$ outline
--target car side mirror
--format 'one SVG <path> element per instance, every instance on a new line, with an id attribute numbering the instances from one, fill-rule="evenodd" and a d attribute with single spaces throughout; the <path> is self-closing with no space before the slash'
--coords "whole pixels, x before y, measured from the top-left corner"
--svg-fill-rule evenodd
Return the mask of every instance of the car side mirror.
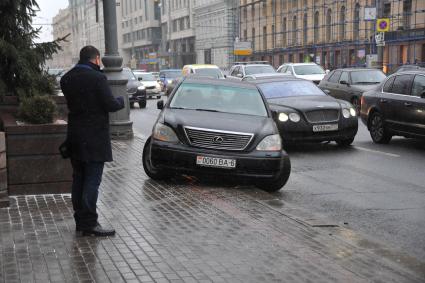
<path id="1" fill-rule="evenodd" d="M 425 90 L 423 93 L 422 91 L 421 98 L 425 99 Z"/>
<path id="2" fill-rule="evenodd" d="M 324 92 L 328 95 L 330 95 L 331 92 L 329 91 L 331 90 L 325 89 L 322 91 Z"/>
<path id="3" fill-rule="evenodd" d="M 225 77 L 223 78 L 227 78 L 227 75 L 226 74 L 222 75 Z"/>
<path id="4" fill-rule="evenodd" d="M 164 101 L 163 100 L 159 100 L 157 103 L 157 109 L 162 110 L 164 107 Z"/>
<path id="5" fill-rule="evenodd" d="M 349 83 L 347 81 L 343 80 L 339 82 L 341 83 L 340 84 L 346 85 L 349 86 Z"/>
<path id="6" fill-rule="evenodd" d="M 330 72 L 329 68 L 328 70 L 327 68 L 325 71 L 326 74 L 329 74 Z"/>
<path id="7" fill-rule="evenodd" d="M 243 75 L 239 73 L 239 74 L 236 75 L 236 77 L 241 78 L 243 77 Z"/>
<path id="8" fill-rule="evenodd" d="M 143 80 L 142 77 L 138 77 L 138 81 L 142 81 Z"/>

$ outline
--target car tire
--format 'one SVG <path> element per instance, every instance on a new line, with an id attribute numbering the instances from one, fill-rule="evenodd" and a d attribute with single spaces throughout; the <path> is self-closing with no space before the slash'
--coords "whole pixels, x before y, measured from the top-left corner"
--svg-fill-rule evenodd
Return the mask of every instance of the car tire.
<path id="1" fill-rule="evenodd" d="M 357 97 L 353 97 L 351 100 L 351 104 L 352 104 L 355 110 L 357 115 L 359 115 L 360 111 L 360 107 L 361 107 L 359 98 Z"/>
<path id="2" fill-rule="evenodd" d="M 256 183 L 256 186 L 261 189 L 268 192 L 275 192 L 280 190 L 287 182 L 289 178 L 291 170 L 291 164 L 289 156 L 286 155 L 283 159 L 283 167 L 280 173 L 275 177 L 269 180 L 263 180 Z"/>
<path id="3" fill-rule="evenodd" d="M 135 108 L 134 107 L 134 102 L 130 102 L 130 104 L 129 104 L 131 109 Z"/>
<path id="4" fill-rule="evenodd" d="M 385 123 L 383 118 L 381 114 L 379 112 L 375 112 L 371 114 L 369 121 L 369 131 L 373 142 L 380 144 L 388 144 L 390 141 L 392 137 L 388 132 L 388 131 L 385 127 Z"/>
<path id="5" fill-rule="evenodd" d="M 336 140 L 336 142 L 338 145 L 338 146 L 342 147 L 346 147 L 350 146 L 353 142 L 355 138 L 356 137 L 350 137 L 352 138 L 344 139 Z"/>
<path id="6" fill-rule="evenodd" d="M 159 171 L 159 170 L 155 168 L 151 162 L 151 137 L 149 137 L 144 146 L 143 153 L 142 162 L 143 160 L 143 167 L 145 172 L 151 179 L 158 180 L 162 180 L 166 179 L 170 176 L 169 175 Z"/>
<path id="7" fill-rule="evenodd" d="M 147 103 L 146 100 L 143 100 L 138 102 L 140 109 L 145 108 L 146 108 Z"/>

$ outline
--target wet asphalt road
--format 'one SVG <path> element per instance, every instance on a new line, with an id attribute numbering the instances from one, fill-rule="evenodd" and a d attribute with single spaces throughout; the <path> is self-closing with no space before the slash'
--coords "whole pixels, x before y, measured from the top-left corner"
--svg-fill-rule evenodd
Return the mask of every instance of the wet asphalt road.
<path id="1" fill-rule="evenodd" d="M 425 172 L 424 168 L 425 154 L 425 141 L 394 137 L 389 145 L 377 145 L 372 143 L 368 132 L 364 125 L 359 121 L 359 131 L 353 144 L 350 148 L 339 148 L 335 143 L 323 144 L 311 144 L 299 145 L 288 149 L 292 164 L 292 170 L 290 179 L 283 189 L 273 195 L 276 201 L 298 206 L 329 219 L 329 224 L 335 224 L 350 228 L 373 240 L 380 242 L 393 249 L 402 251 L 425 262 Z M 159 112 L 156 108 L 157 99 L 149 100 L 146 109 L 131 109 L 131 118 L 134 123 L 133 128 L 135 132 L 145 137 L 149 136 L 153 125 Z"/>

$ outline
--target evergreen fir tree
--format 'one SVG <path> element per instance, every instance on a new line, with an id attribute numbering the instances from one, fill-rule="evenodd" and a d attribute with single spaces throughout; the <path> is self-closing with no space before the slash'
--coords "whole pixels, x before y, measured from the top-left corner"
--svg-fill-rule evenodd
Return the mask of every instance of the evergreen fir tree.
<path id="1" fill-rule="evenodd" d="M 48 74 L 44 67 L 45 61 L 60 49 L 59 42 L 66 38 L 58 39 L 52 42 L 42 43 L 35 43 L 35 39 L 39 38 L 40 28 L 35 29 L 32 25 L 32 20 L 39 8 L 36 0 L 0 0 L 0 17 L 1 21 L 0 28 L 0 95 L 17 95 L 20 99 L 39 95 L 54 94 L 54 78 Z"/>

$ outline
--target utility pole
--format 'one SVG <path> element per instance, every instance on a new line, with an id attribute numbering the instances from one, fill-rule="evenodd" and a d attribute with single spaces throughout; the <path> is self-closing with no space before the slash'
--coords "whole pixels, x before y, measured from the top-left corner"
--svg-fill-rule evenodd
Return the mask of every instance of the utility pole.
<path id="1" fill-rule="evenodd" d="M 378 60 L 377 65 L 380 70 L 383 70 L 383 60 L 384 50 L 384 46 L 380 45 L 378 46 L 377 47 L 377 52 Z M 381 0 L 374 0 L 376 1 L 377 19 L 379 19 L 383 17 L 383 8 L 382 4 L 383 4 Z"/>
<path id="2" fill-rule="evenodd" d="M 122 73 L 122 63 L 123 59 L 120 55 L 118 51 L 117 25 L 116 12 L 116 0 L 103 0 L 104 23 L 105 43 L 105 54 L 102 58 L 102 62 L 105 67 L 104 71 L 113 94 L 115 97 L 122 96 L 124 97 L 125 108 L 117 112 L 110 114 L 110 131 L 113 139 L 131 139 L 133 136 L 132 123 L 129 118 L 130 116 L 130 110 L 128 96 L 126 90 L 126 85 L 128 81 L 127 77 Z"/>

